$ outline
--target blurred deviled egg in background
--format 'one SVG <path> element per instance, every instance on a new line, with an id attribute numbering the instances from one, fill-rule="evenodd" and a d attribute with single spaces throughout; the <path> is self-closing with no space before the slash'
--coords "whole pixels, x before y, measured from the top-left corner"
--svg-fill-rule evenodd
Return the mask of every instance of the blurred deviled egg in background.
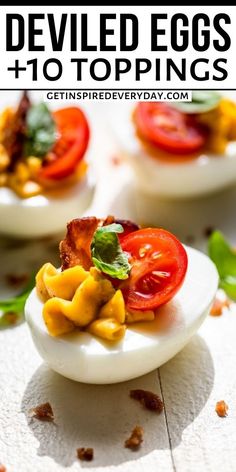
<path id="1" fill-rule="evenodd" d="M 93 184 L 86 160 L 89 145 L 90 131 L 87 118 L 80 108 L 73 106 L 50 111 L 45 103 L 32 103 L 28 93 L 24 92 L 16 106 L 3 108 L 0 115 L 0 233 L 16 237 L 39 237 L 58 233 L 63 229 L 67 221 L 83 213 L 90 203 L 93 191 Z"/>
<path id="2" fill-rule="evenodd" d="M 133 167 L 136 181 L 140 190 L 147 194 L 174 199 L 199 197 L 219 190 L 236 183 L 236 104 L 230 99 L 215 92 L 199 91 L 193 93 L 192 102 L 140 102 L 133 105 L 125 105 L 113 119 L 113 127 L 120 141 L 120 146 L 122 150 L 128 157 Z"/>

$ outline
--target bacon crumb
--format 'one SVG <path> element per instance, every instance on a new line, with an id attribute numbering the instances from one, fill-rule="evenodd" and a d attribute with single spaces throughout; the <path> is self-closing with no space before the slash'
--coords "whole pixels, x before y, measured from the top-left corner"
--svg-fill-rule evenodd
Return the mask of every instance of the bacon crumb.
<path id="1" fill-rule="evenodd" d="M 143 428 L 139 426 L 135 426 L 130 436 L 126 441 L 125 439 L 124 447 L 134 450 L 137 450 L 140 446 L 143 441 L 143 436 L 144 432 Z"/>
<path id="2" fill-rule="evenodd" d="M 162 412 L 164 406 L 162 401 L 158 395 L 152 392 L 143 390 L 141 389 L 137 389 L 135 390 L 131 390 L 130 393 L 130 397 L 140 402 L 146 409 L 160 413 Z"/>
<path id="3" fill-rule="evenodd" d="M 120 155 L 115 155 L 111 156 L 111 163 L 115 166 L 117 166 L 121 165 L 124 160 Z"/>
<path id="4" fill-rule="evenodd" d="M 6 281 L 8 284 L 9 285 L 13 287 L 17 287 L 21 285 L 22 285 L 28 281 L 29 277 L 29 275 L 27 274 L 6 274 Z"/>
<path id="5" fill-rule="evenodd" d="M 222 401 L 218 401 L 216 404 L 215 410 L 219 417 L 226 417 L 228 415 L 228 411 L 229 407 L 228 406 L 225 402 L 224 400 L 220 400 Z"/>
<path id="6" fill-rule="evenodd" d="M 17 109 L 5 130 L 4 131 L 4 135 L 2 140 L 7 152 L 11 159 L 9 170 L 13 170 L 16 163 L 22 156 L 24 152 L 24 148 L 26 132 L 26 121 L 27 113 L 31 105 L 30 99 L 29 99 L 27 91 L 24 91 L 20 101 Z"/>
<path id="7" fill-rule="evenodd" d="M 224 308 L 229 308 L 230 304 L 229 300 L 227 299 L 223 300 L 223 301 L 217 298 L 216 297 L 211 308 L 210 313 L 211 316 L 221 316 Z"/>
<path id="8" fill-rule="evenodd" d="M 0 464 L 0 472 L 7 472 L 7 471 L 6 467 L 2 464 Z"/>
<path id="9" fill-rule="evenodd" d="M 192 244 L 196 241 L 195 240 L 194 236 L 190 234 L 191 235 L 187 235 L 185 239 L 186 239 L 186 243 L 188 244 Z"/>
<path id="10" fill-rule="evenodd" d="M 83 461 L 92 461 L 94 456 L 94 452 L 93 448 L 86 448 L 82 447 L 77 449 L 77 455 L 78 459 L 82 460 Z"/>
<path id="11" fill-rule="evenodd" d="M 50 403 L 48 402 L 46 402 L 35 407 L 30 410 L 30 415 L 35 418 L 42 421 L 53 421 L 54 419 L 54 414 Z"/>
<path id="12" fill-rule="evenodd" d="M 214 227 L 210 226 L 209 226 L 205 228 L 204 231 L 204 236 L 207 238 L 209 238 L 214 231 L 215 230 Z"/>
<path id="13" fill-rule="evenodd" d="M 7 324 L 8 325 L 12 326 L 16 325 L 19 320 L 19 315 L 15 312 L 7 312 L 2 315 L 1 320 L 2 322 Z"/>

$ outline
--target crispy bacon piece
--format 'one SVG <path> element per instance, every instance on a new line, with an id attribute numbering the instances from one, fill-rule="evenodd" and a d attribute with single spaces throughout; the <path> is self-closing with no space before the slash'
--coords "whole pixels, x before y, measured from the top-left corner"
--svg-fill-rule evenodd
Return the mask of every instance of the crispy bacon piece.
<path id="1" fill-rule="evenodd" d="M 15 114 L 11 122 L 5 131 L 5 136 L 3 142 L 4 147 L 6 148 L 7 152 L 11 159 L 9 170 L 13 169 L 18 159 L 22 157 L 24 147 L 26 128 L 26 119 L 27 113 L 31 105 L 27 92 L 26 90 L 22 96 Z"/>
<path id="2" fill-rule="evenodd" d="M 2 464 L 0 464 L 0 472 L 7 472 L 7 471 L 6 467 Z"/>
<path id="3" fill-rule="evenodd" d="M 114 223 L 114 222 L 122 224 L 125 232 L 120 235 L 121 237 L 139 228 L 137 225 L 127 220 L 115 220 L 114 216 L 109 215 L 105 220 L 94 217 L 86 217 L 79 219 L 75 219 L 68 223 L 67 228 L 67 233 L 65 239 L 62 240 L 60 244 L 60 254 L 62 265 L 62 271 L 76 265 L 82 265 L 85 270 L 88 270 L 92 265 L 90 247 L 93 236 L 98 226 L 105 226 Z"/>
<path id="4" fill-rule="evenodd" d="M 84 217 L 84 218 L 72 220 L 67 226 L 67 233 L 65 239 L 61 241 L 60 246 L 60 254 L 62 265 L 62 270 L 67 269 L 76 265 L 82 265 L 85 270 L 88 270 L 92 264 L 90 251 L 90 247 L 93 235 L 101 220 L 100 220 L 95 217 Z"/>
<path id="5" fill-rule="evenodd" d="M 117 222 L 114 217 L 115 216 L 109 215 L 105 218 L 107 219 L 100 219 L 100 222 L 101 226 L 106 226 L 111 224 L 115 222 Z"/>

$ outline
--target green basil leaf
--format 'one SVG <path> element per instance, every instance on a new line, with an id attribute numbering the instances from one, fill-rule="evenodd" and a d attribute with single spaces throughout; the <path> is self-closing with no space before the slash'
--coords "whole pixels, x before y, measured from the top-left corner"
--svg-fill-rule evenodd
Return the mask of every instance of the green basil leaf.
<path id="1" fill-rule="evenodd" d="M 229 298 L 236 301 L 236 277 L 229 276 L 222 279 L 221 279 L 220 283 L 220 287 L 225 291 Z"/>
<path id="2" fill-rule="evenodd" d="M 25 151 L 27 156 L 34 155 L 32 156 L 40 157 L 44 156 L 52 147 L 55 142 L 56 138 L 56 126 L 51 114 L 48 108 L 45 103 L 41 103 L 32 106 L 27 113 L 26 124 L 27 127 L 26 132 L 27 137 L 26 142 L 26 147 Z"/>
<path id="3" fill-rule="evenodd" d="M 185 113 L 191 114 L 195 114 L 207 112 L 217 107 L 217 106 L 221 99 L 221 95 L 217 92 L 213 91 L 207 91 L 201 90 L 203 91 L 192 91 L 192 101 L 188 102 L 172 102 L 171 105 L 176 108 Z"/>
<path id="4" fill-rule="evenodd" d="M 91 250 L 92 260 L 94 264 L 98 269 L 114 278 L 118 279 L 123 280 L 127 279 L 131 268 L 128 259 L 127 254 L 122 251 L 117 234 L 118 233 L 123 233 L 123 228 L 121 224 L 113 224 L 109 225 L 98 228 L 95 233 L 91 245 Z"/>
<path id="5" fill-rule="evenodd" d="M 20 318 L 24 312 L 24 309 L 26 301 L 30 293 L 34 287 L 35 285 L 35 274 L 33 274 L 30 279 L 27 285 L 26 286 L 20 294 L 14 297 L 10 298 L 6 300 L 0 300 L 0 310 L 1 314 L 0 321 L 0 327 L 4 327 L 7 326 L 7 317 L 3 316 L 10 313 L 14 313 L 16 315 Z"/>
<path id="6" fill-rule="evenodd" d="M 236 251 L 230 247 L 229 243 L 225 239 L 222 233 L 218 231 L 214 231 L 209 239 L 208 248 L 209 256 L 215 264 L 217 268 L 219 274 L 220 280 L 220 287 L 224 289 L 227 294 L 231 299 L 236 300 Z"/>

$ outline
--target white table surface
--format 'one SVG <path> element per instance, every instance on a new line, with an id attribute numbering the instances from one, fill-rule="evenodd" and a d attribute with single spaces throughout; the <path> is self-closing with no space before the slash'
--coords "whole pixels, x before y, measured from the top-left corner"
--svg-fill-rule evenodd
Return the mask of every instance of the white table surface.
<path id="1" fill-rule="evenodd" d="M 0 331 L 0 462 L 6 465 L 8 472 L 71 472 L 91 469 L 95 471 L 120 472 L 173 471 L 184 472 L 215 471 L 234 472 L 236 468 L 236 306 L 234 305 L 220 317 L 208 317 L 199 332 L 177 356 L 157 370 L 141 378 L 125 383 L 109 386 L 95 386 L 76 383 L 66 379 L 51 371 L 40 359 L 33 345 L 27 326 L 23 323 L 16 327 Z M 156 211 L 152 219 L 174 231 L 185 242 L 189 236 L 194 236 L 193 245 L 206 250 L 205 226 L 219 227 L 236 244 L 236 228 L 235 215 L 236 189 L 231 189 L 218 195 L 193 202 L 172 203 L 161 201 L 157 202 Z M 96 172 L 100 181 L 94 212 L 109 212 L 121 216 L 141 220 L 148 212 L 148 201 L 137 195 L 130 171 L 126 164 L 116 167 L 108 162 L 117 150 L 109 132 L 108 125 L 104 120 L 104 127 L 100 126 L 93 152 Z M 6 273 L 31 271 L 47 260 L 58 264 L 57 251 L 58 238 L 35 241 L 16 241 L 0 238 L 0 252 L 1 256 L 0 275 L 1 296 L 9 295 L 9 290 L 4 282 Z M 164 411 L 160 416 L 143 409 L 128 396 L 130 388 L 141 388 L 157 392 L 164 401 Z M 28 409 L 46 401 L 51 402 L 55 415 L 55 423 L 44 423 L 29 418 Z M 123 447 L 124 441 L 136 424 L 141 424 L 145 431 L 143 444 L 139 451 L 133 452 Z M 76 456 L 76 449 L 81 446 L 94 447 L 95 456 L 91 463 L 79 462 Z M 228 418 L 219 418 L 215 412 L 215 402 L 224 399 L 229 405 Z M 100 194 L 105 184 L 109 197 L 106 205 L 99 209 Z M 91 119 L 96 121 L 101 107 L 97 106 Z"/>

